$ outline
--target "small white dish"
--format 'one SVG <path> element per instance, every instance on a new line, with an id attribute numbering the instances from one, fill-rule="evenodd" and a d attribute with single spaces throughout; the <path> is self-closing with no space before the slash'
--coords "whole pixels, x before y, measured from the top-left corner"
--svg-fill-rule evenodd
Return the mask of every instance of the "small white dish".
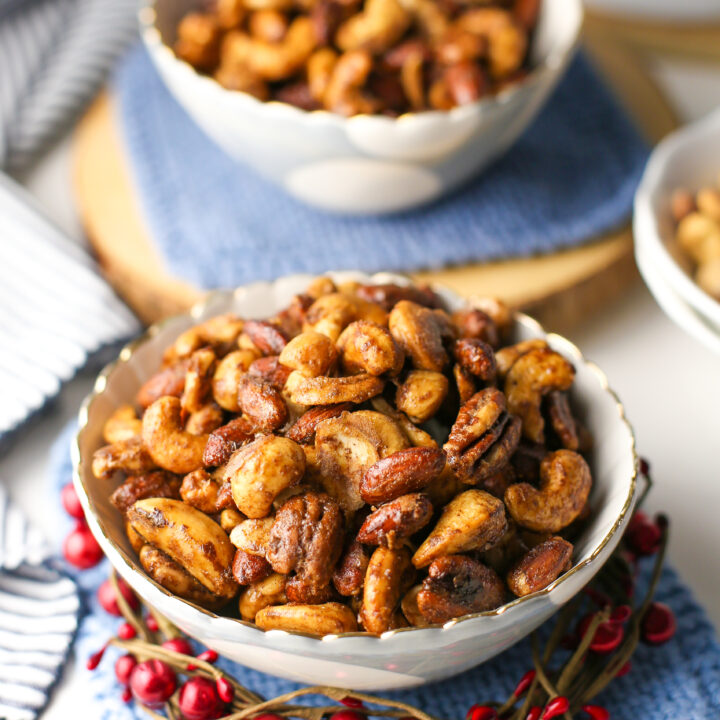
<path id="1" fill-rule="evenodd" d="M 675 241 L 675 224 L 671 212 L 671 198 L 675 189 L 684 188 L 694 191 L 705 185 L 714 185 L 720 172 L 720 108 L 700 121 L 684 127 L 665 138 L 652 153 L 635 196 L 633 226 L 636 254 L 643 253 L 665 281 L 682 300 L 713 325 L 720 329 L 720 304 L 698 286 L 693 279 L 683 252 Z"/>
<path id="2" fill-rule="evenodd" d="M 699 342 L 720 355 L 720 332 L 709 323 L 695 310 L 683 300 L 667 282 L 646 253 L 641 248 L 636 248 L 636 259 L 639 270 L 648 288 L 660 307 L 672 321 Z"/>
<path id="3" fill-rule="evenodd" d="M 73 447 L 74 482 L 91 529 L 115 569 L 139 595 L 189 635 L 231 659 L 258 670 L 301 682 L 377 690 L 410 687 L 451 677 L 498 654 L 534 630 L 588 583 L 614 550 L 636 502 L 636 457 L 633 433 L 620 404 L 600 369 L 583 358 L 579 350 L 562 336 L 546 335 L 538 323 L 525 315 L 516 316 L 515 338 L 546 337 L 550 344 L 574 363 L 577 373 L 573 389 L 573 407 L 595 438 L 595 447 L 588 459 L 595 480 L 591 497 L 596 514 L 575 543 L 574 567 L 542 591 L 514 600 L 493 611 L 468 616 L 429 628 L 407 628 L 388 632 L 378 637 L 361 632 L 319 637 L 275 630 L 266 632 L 247 622 L 218 615 L 172 595 L 144 573 L 125 535 L 122 517 L 109 501 L 111 486 L 94 478 L 91 471 L 92 453 L 103 444 L 102 431 L 105 420 L 119 404 L 132 402 L 140 385 L 157 369 L 164 349 L 186 328 L 211 316 L 230 311 L 249 317 L 266 317 L 287 304 L 293 295 L 304 290 L 312 277 L 295 275 L 269 283 L 257 283 L 229 291 L 214 292 L 188 314 L 172 318 L 149 329 L 145 335 L 122 350 L 118 359 L 100 374 L 80 413 L 77 440 Z M 390 274 L 330 273 L 336 280 L 357 279 L 363 282 L 409 282 L 406 278 Z M 450 291 L 438 289 L 453 310 L 466 302 Z"/>
<path id="4" fill-rule="evenodd" d="M 139 15 L 143 40 L 154 63 L 170 92 L 208 136 L 233 158 L 250 166 L 305 203 L 330 211 L 355 214 L 377 214 L 401 211 L 437 199 L 469 179 L 506 150 L 517 140 L 539 111 L 566 68 L 578 41 L 583 16 L 581 0 L 544 0 L 531 49 L 532 69 L 527 78 L 496 95 L 446 112 L 435 111 L 405 114 L 398 118 L 375 115 L 359 115 L 348 118 L 325 111 L 308 112 L 278 101 L 263 102 L 245 93 L 226 90 L 213 79 L 198 72 L 171 52 L 177 25 L 184 14 L 198 6 L 198 0 L 150 0 Z"/>

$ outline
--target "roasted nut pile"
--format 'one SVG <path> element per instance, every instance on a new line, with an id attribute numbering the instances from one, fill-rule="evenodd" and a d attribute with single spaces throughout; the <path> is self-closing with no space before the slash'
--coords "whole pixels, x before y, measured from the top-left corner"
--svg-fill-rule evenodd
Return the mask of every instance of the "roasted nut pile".
<path id="1" fill-rule="evenodd" d="M 162 368 L 139 389 L 135 406 L 119 407 L 104 426 L 106 445 L 94 454 L 93 475 L 113 486 L 112 503 L 124 514 L 128 538 L 146 572 L 168 590 L 195 603 L 255 622 L 258 626 L 323 634 L 363 630 L 377 634 L 396 628 L 442 623 L 467 614 L 485 611 L 544 588 L 572 565 L 573 537 L 588 516 L 591 473 L 582 455 L 591 440 L 572 412 L 568 397 L 576 373 L 571 363 L 539 339 L 507 345 L 512 316 L 502 304 L 491 300 L 450 314 L 432 290 L 414 286 L 342 284 L 321 276 L 279 313 L 265 320 L 243 320 L 226 314 L 185 331 L 165 353 Z"/>
<path id="2" fill-rule="evenodd" d="M 249 93 L 264 101 L 271 99 L 289 103 L 306 110 L 323 109 L 346 116 L 380 113 L 395 116 L 409 111 L 444 110 L 473 102 L 523 78 L 527 73 L 529 40 L 536 23 L 541 0 L 295 0 L 216 0 L 206 12 L 191 12 L 180 21 L 173 51 L 199 71 L 210 74 L 225 88 Z"/>
<path id="3" fill-rule="evenodd" d="M 677 190 L 672 197 L 672 213 L 677 224 L 676 238 L 681 248 L 688 254 L 694 265 L 694 276 L 698 285 L 711 296 L 720 302 L 720 175 L 716 187 L 704 187 L 694 194 L 686 190 Z"/>

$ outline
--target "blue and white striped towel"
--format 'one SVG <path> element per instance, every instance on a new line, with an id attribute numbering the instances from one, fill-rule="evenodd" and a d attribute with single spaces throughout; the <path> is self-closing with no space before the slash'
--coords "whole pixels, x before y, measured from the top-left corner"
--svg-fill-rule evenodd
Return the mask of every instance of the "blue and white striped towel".
<path id="1" fill-rule="evenodd" d="M 0 484 L 0 717 L 4 720 L 33 720 L 46 705 L 49 695 L 60 674 L 77 630 L 81 609 L 80 597 L 75 582 L 56 567 L 56 562 L 50 558 L 51 549 L 40 532 L 29 524 L 21 511 L 9 499 L 6 491 Z"/>
<path id="2" fill-rule="evenodd" d="M 0 167 L 16 170 L 27 166 L 76 116 L 99 88 L 106 74 L 136 33 L 135 13 L 139 0 L 0 0 Z"/>
<path id="3" fill-rule="evenodd" d="M 64 236 L 44 218 L 27 194 L 0 172 L 0 398 L 0 446 L 8 434 L 59 392 L 62 382 L 69 380 L 87 361 L 90 355 L 116 341 L 130 337 L 140 329 L 138 321 L 101 277 L 93 260 L 77 245 Z"/>

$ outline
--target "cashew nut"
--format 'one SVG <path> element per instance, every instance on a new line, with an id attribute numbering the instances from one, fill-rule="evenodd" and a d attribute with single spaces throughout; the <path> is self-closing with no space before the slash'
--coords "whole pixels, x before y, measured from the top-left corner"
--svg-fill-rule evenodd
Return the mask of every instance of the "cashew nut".
<path id="1" fill-rule="evenodd" d="M 241 593 L 239 600 L 239 611 L 242 618 L 247 621 L 253 622 L 257 614 L 262 609 L 272 605 L 280 605 L 287 602 L 285 591 L 286 576 L 274 573 L 265 579 L 252 584 Z"/>
<path id="2" fill-rule="evenodd" d="M 154 402 L 144 413 L 142 427 L 142 438 L 149 454 L 157 465 L 176 474 L 186 474 L 201 466 L 204 449 L 209 435 L 194 435 L 184 430 L 181 418 L 181 401 L 174 397 L 162 397 Z"/>
<path id="3" fill-rule="evenodd" d="M 140 435 L 142 426 L 141 420 L 137 416 L 136 412 L 133 406 L 129 405 L 120 405 L 110 416 L 103 426 L 103 439 L 109 444 L 127 440 Z"/>
<path id="4" fill-rule="evenodd" d="M 405 413 L 413 423 L 422 423 L 428 420 L 436 414 L 448 394 L 449 384 L 447 377 L 440 372 L 429 370 L 414 370 L 409 372 L 403 383 L 398 386 L 395 399 L 397 409 Z"/>
<path id="5" fill-rule="evenodd" d="M 381 634 L 393 627 L 393 619 L 408 577 L 408 572 L 411 568 L 409 552 L 405 548 L 391 549 L 379 546 L 373 553 L 366 573 L 362 604 L 358 619 L 369 633 Z"/>
<path id="6" fill-rule="evenodd" d="M 293 632 L 299 632 L 322 636 L 357 631 L 357 624 L 353 612 L 345 605 L 333 602 L 307 605 L 303 604 L 273 605 L 264 608 L 255 615 L 255 624 L 263 630 L 281 630 Z"/>
<path id="7" fill-rule="evenodd" d="M 309 378 L 327 374 L 337 359 L 337 351 L 333 342 L 327 335 L 313 331 L 306 331 L 293 338 L 283 349 L 279 357 L 279 362 L 283 365 L 298 371 Z"/>
<path id="8" fill-rule="evenodd" d="M 501 539 L 507 528 L 507 522 L 503 502 L 484 491 L 472 489 L 464 492 L 454 498 L 444 509 L 435 527 L 413 556 L 412 561 L 416 568 L 425 567 L 438 557 L 475 550 L 486 550 Z"/>
<path id="9" fill-rule="evenodd" d="M 270 513 L 274 500 L 283 490 L 298 483 L 302 477 L 305 469 L 305 455 L 300 446 L 289 439 L 268 434 L 244 446 L 234 453 L 224 471 L 223 478 L 231 482 L 233 499 L 238 509 L 249 518 L 264 518 Z"/>
<path id="10" fill-rule="evenodd" d="M 586 462 L 579 453 L 562 449 L 549 454 L 541 461 L 539 490 L 527 483 L 517 483 L 510 486 L 505 493 L 505 505 L 512 518 L 521 526 L 535 531 L 556 533 L 566 527 L 578 517 L 587 502 L 592 484 L 591 472 Z"/>

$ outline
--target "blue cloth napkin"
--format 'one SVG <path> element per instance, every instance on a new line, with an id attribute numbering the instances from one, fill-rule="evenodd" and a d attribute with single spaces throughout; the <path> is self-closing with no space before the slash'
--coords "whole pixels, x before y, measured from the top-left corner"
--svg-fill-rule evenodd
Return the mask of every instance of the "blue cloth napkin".
<path id="1" fill-rule="evenodd" d="M 541 115 L 510 152 L 479 178 L 450 198 L 410 213 L 380 218 L 341 217 L 310 209 L 224 154 L 194 123 L 169 94 L 142 48 L 135 49 L 125 60 L 115 74 L 114 85 L 122 133 L 137 194 L 154 243 L 173 274 L 203 288 L 234 285 L 298 272 L 319 273 L 332 269 L 407 270 L 547 252 L 583 242 L 626 221 L 630 215 L 633 194 L 648 155 L 648 147 L 582 54 L 577 57 Z"/>
<path id="2" fill-rule="evenodd" d="M 671 569 L 665 569 L 656 598 L 674 609 L 677 620 L 677 632 L 672 641 L 658 648 L 640 647 L 633 659 L 631 673 L 614 681 L 597 700 L 609 709 L 613 720 L 705 720 L 720 717 L 720 645 L 703 610 Z M 382 693 L 387 696 L 413 704 L 438 717 L 450 720 L 461 720 L 472 703 L 504 699 L 531 665 L 530 641 L 523 641 L 498 657 L 472 670 L 438 684 L 405 691 Z M 88 700 L 94 714 L 86 715 L 99 720 L 144 720 L 145 714 L 120 700 L 120 689 L 114 677 L 113 665 L 118 653 L 110 650 L 97 670 L 92 673 L 84 669 L 84 661 L 115 633 L 121 621 L 106 614 L 100 607 L 95 596 L 98 585 L 108 576 L 109 568 L 106 560 L 98 567 L 75 575 L 84 596 L 87 613 L 81 623 L 75 648 L 79 661 L 76 673 L 87 673 Z M 219 665 L 238 679 L 241 683 L 268 698 L 296 689 L 300 685 L 249 669 L 221 659 Z M 53 471 L 51 491 L 56 493 L 72 474 L 68 447 L 75 428 L 71 426 L 58 440 L 53 451 Z M 646 574 L 651 561 L 645 561 Z"/>

